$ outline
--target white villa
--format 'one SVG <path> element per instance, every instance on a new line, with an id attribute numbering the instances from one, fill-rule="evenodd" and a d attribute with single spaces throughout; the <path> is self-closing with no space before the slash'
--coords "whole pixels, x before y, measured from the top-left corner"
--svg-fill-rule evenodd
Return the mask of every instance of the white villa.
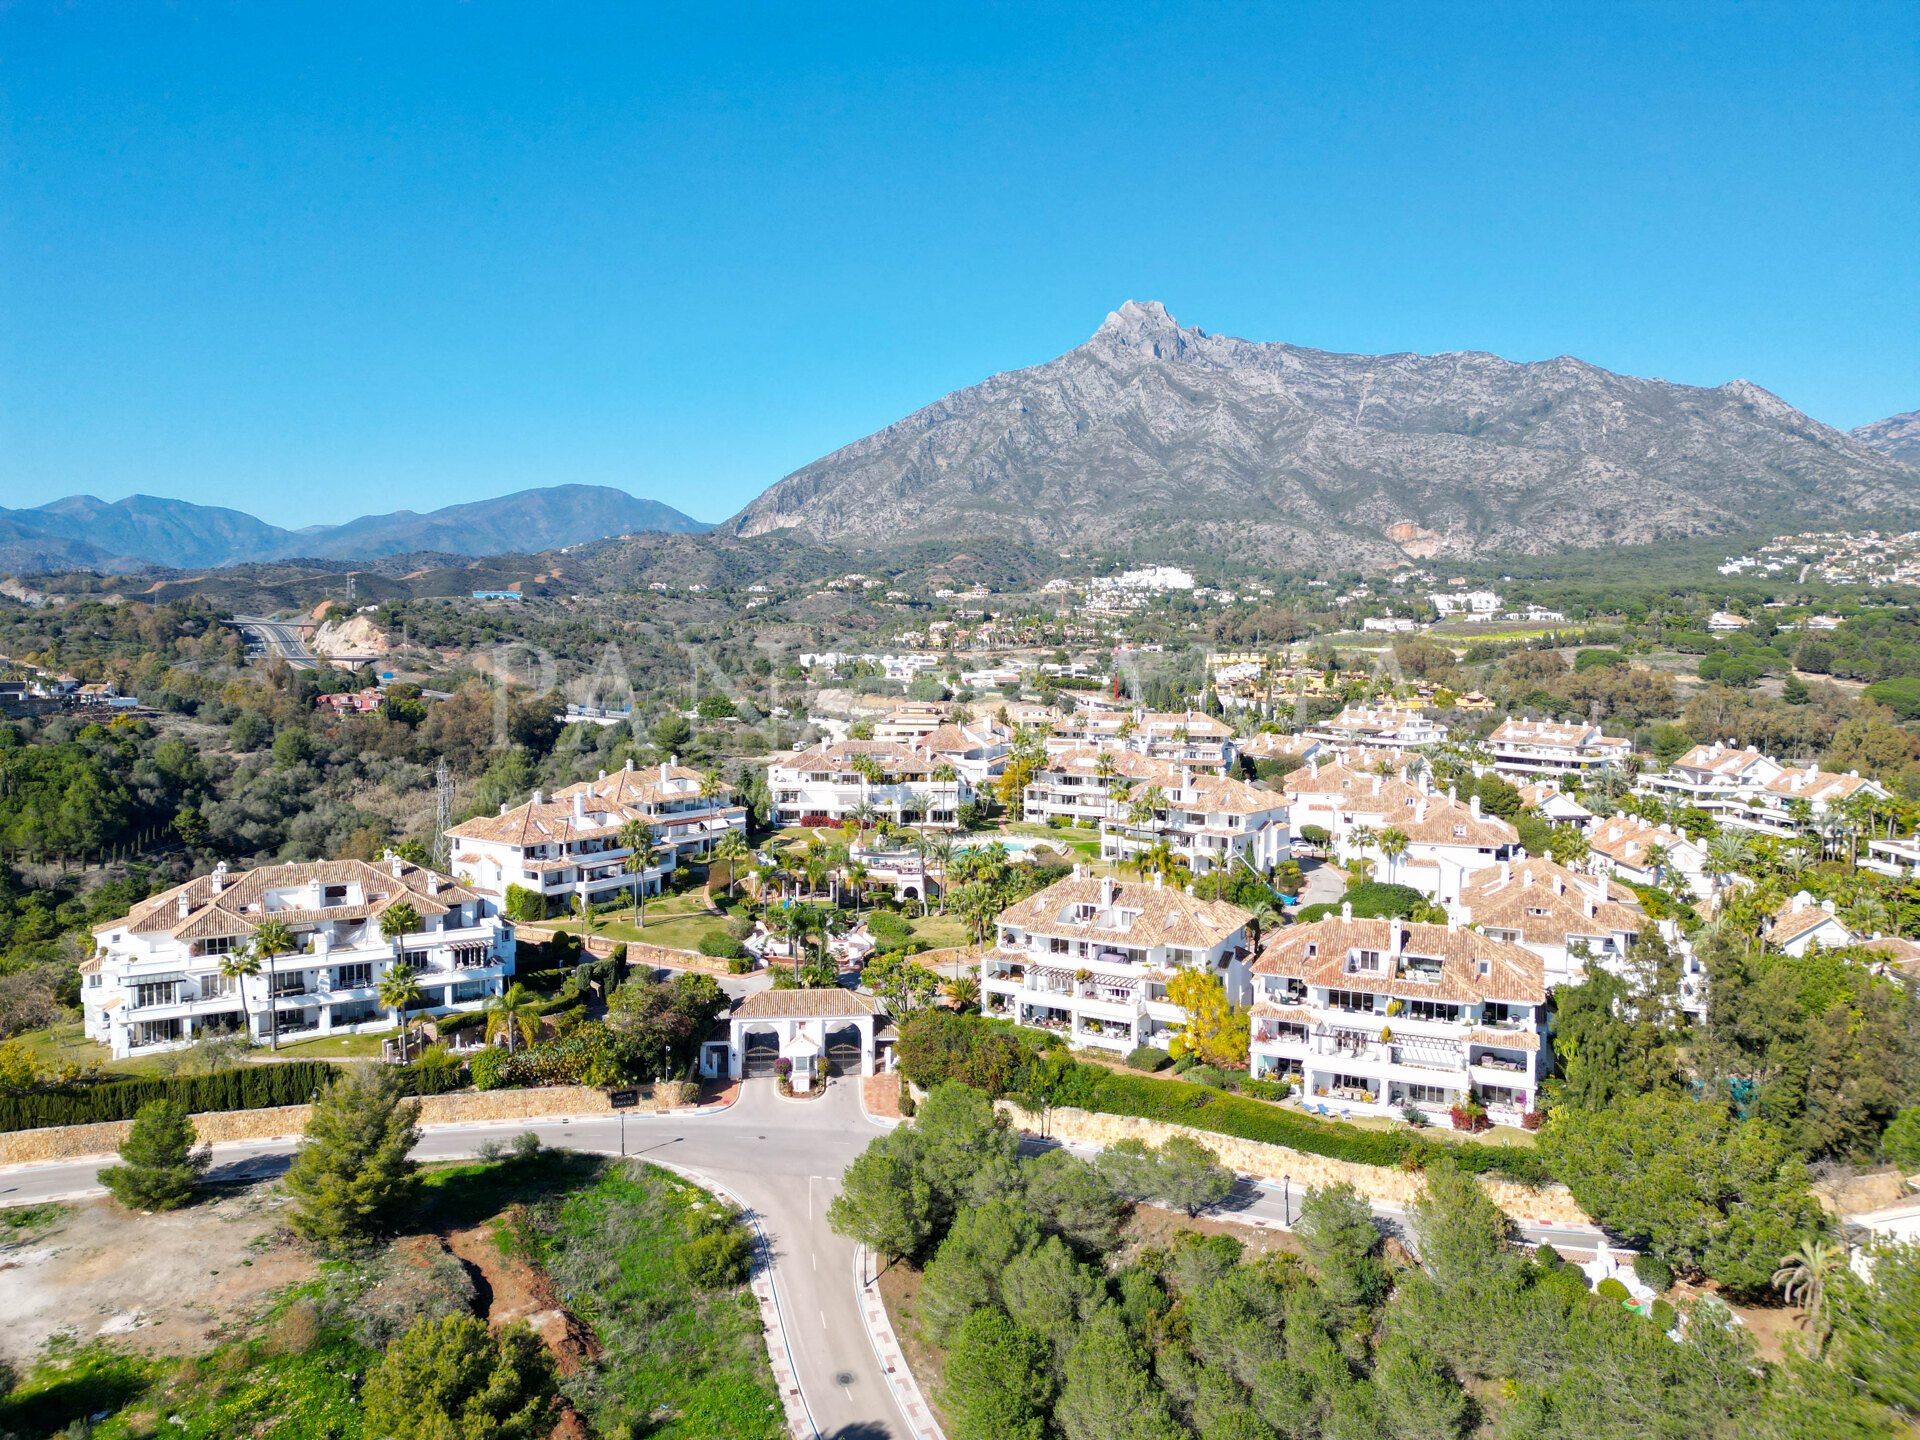
<path id="1" fill-rule="evenodd" d="M 590 802 L 608 802 L 636 813 L 650 825 L 656 845 L 670 853 L 668 870 L 684 860 L 707 856 L 716 842 L 729 832 L 746 835 L 747 809 L 732 802 L 733 787 L 680 764 L 676 755 L 670 763 L 637 768 L 630 759 L 619 772 L 600 771 L 597 780 L 562 787 L 553 799 L 570 803 L 576 793 Z"/>
<path id="2" fill-rule="evenodd" d="M 231 874 L 225 865 L 138 904 L 129 914 L 94 927 L 96 954 L 81 966 L 84 1027 L 88 1038 L 108 1045 L 116 1059 L 183 1046 L 211 1033 L 243 1032 L 265 1040 L 273 1026 L 272 1010 L 280 1035 L 374 1030 L 394 1025 L 378 998 L 378 983 L 390 966 L 405 965 L 428 996 L 422 1014 L 473 1009 L 501 991 L 515 964 L 515 935 L 488 896 L 390 854 L 382 863 L 347 860 L 287 864 Z M 258 959 L 258 976 L 225 976 L 221 963 L 250 947 L 262 923 L 270 918 L 286 925 L 296 944 L 292 953 Z M 380 917 L 400 904 L 411 907 L 420 920 L 418 930 L 387 938 Z"/>
<path id="3" fill-rule="evenodd" d="M 1518 945 L 1453 925 L 1418 924 L 1402 920 L 1355 920 L 1345 905 L 1341 917 L 1286 928 L 1266 944 L 1255 966 L 1250 1062 L 1257 1078 L 1299 1081 L 1303 1102 L 1341 1112 L 1388 1117 L 1416 1107 L 1436 1124 L 1449 1125 L 1449 1107 L 1473 1095 L 1496 1123 L 1514 1124 L 1538 1105 L 1540 1083 L 1551 1070 L 1545 985 L 1541 957 Z"/>
<path id="4" fill-rule="evenodd" d="M 1245 1005 L 1250 995 L 1248 912 L 1230 903 L 1202 900 L 1164 884 L 1091 878 L 1077 865 L 1073 875 L 1003 911 L 997 919 L 997 944 L 981 959 L 982 1014 L 1063 1033 L 1071 1044 L 1124 1053 L 1142 1044 L 1165 1045 L 1188 1018 L 1167 996 L 1167 985 L 1180 970 L 1195 969 L 1219 978 L 1230 1000 Z"/>
<path id="5" fill-rule="evenodd" d="M 1321 766 L 1314 762 L 1289 774 L 1282 783 L 1293 802 L 1292 823 L 1296 833 L 1309 823 L 1329 831 L 1333 856 L 1343 864 L 1359 858 L 1373 861 L 1375 879 L 1410 886 L 1441 902 L 1457 901 L 1468 876 L 1516 856 L 1520 850 L 1518 830 L 1508 822 L 1481 811 L 1478 795 L 1461 805 L 1454 792 L 1437 793 L 1424 770 L 1416 781 L 1356 771 L 1345 765 Z M 1407 843 L 1403 854 L 1389 858 L 1381 844 L 1384 833 L 1397 830 Z"/>
<path id="6" fill-rule="evenodd" d="M 1605 736 L 1597 725 L 1581 723 L 1564 724 L 1507 719 L 1485 741 L 1492 755 L 1494 770 L 1507 775 L 1552 775 L 1581 774 L 1610 765 L 1632 769 L 1632 740 Z"/>
<path id="7" fill-rule="evenodd" d="M 1801 890 L 1774 912 L 1767 925 L 1764 938 L 1766 942 L 1787 955 L 1799 958 L 1815 947 L 1838 948 L 1854 944 L 1857 938 L 1849 927 L 1837 917 L 1833 899 L 1815 903 L 1808 891 Z"/>
<path id="8" fill-rule="evenodd" d="M 1696 898 L 1705 898 L 1713 893 L 1713 881 L 1708 871 L 1708 855 L 1704 845 L 1692 839 L 1687 831 L 1652 825 L 1642 818 L 1618 811 L 1612 818 L 1597 821 L 1588 833 L 1591 851 L 1620 878 L 1630 884 L 1664 885 L 1676 875 Z M 1665 878 L 1658 873 L 1655 851 L 1664 852 Z"/>

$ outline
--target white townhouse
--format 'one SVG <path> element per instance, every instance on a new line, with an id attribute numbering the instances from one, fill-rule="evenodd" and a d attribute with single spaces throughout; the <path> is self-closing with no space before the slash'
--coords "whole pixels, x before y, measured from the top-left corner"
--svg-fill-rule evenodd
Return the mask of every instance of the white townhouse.
<path id="1" fill-rule="evenodd" d="M 1837 918 L 1833 899 L 1815 902 L 1806 890 L 1798 892 L 1772 914 L 1764 931 L 1764 939 L 1771 946 L 1792 957 L 1799 958 L 1815 947 L 1838 948 L 1854 944 L 1858 940 L 1850 928 Z"/>
<path id="2" fill-rule="evenodd" d="M 1101 859 L 1122 862 L 1164 843 L 1197 875 L 1243 863 L 1259 875 L 1291 856 L 1290 807 L 1284 794 L 1221 776 L 1180 767 L 1166 779 L 1135 790 L 1129 800 L 1112 802 L 1109 817 L 1101 823 Z M 1152 808 L 1136 821 L 1131 807 L 1139 800 Z"/>
<path id="3" fill-rule="evenodd" d="M 1099 702 L 1099 697 L 1088 697 L 1074 714 L 1053 722 L 1046 743 L 1050 752 L 1089 745 L 1124 749 L 1151 758 L 1217 774 L 1228 774 L 1238 755 L 1233 727 L 1201 711 L 1151 712 L 1142 708 L 1116 709 Z"/>
<path id="4" fill-rule="evenodd" d="M 575 898 L 588 906 L 634 893 L 657 894 L 675 863 L 676 847 L 662 844 L 654 864 L 635 874 L 624 867 L 632 851 L 620 836 L 628 822 L 655 823 L 644 811 L 588 793 L 584 786 L 575 786 L 567 800 L 549 799 L 538 789 L 527 803 L 463 822 L 447 831 L 452 850 L 452 863 L 462 882 L 503 904 L 509 887 L 517 886 L 545 897 L 547 913 L 565 909 Z"/>
<path id="5" fill-rule="evenodd" d="M 637 767 L 630 758 L 622 769 L 610 774 L 602 769 L 594 781 L 577 783 L 558 790 L 553 799 L 570 804 L 576 794 L 637 813 L 652 829 L 655 843 L 667 856 L 668 870 L 684 860 L 708 857 L 715 843 L 728 833 L 746 834 L 748 810 L 733 802 L 733 787 L 714 777 L 678 764 L 678 756 L 657 766 Z"/>
<path id="6" fill-rule="evenodd" d="M 1474 925 L 1491 938 L 1520 946 L 1541 958 L 1545 985 L 1576 983 L 1585 978 L 1590 963 L 1618 974 L 1649 921 L 1632 890 L 1608 878 L 1583 876 L 1542 856 L 1504 862 L 1472 875 L 1449 913 L 1462 925 Z"/>
<path id="7" fill-rule="evenodd" d="M 185 1045 L 211 1033 L 236 1032 L 266 1039 L 276 1014 L 280 1034 L 353 1032 L 391 1027 L 393 1020 L 377 998 L 380 979 L 395 964 L 410 970 L 427 996 L 423 1013 L 473 1009 L 500 992 L 515 966 L 515 933 L 487 897 L 442 875 L 389 854 L 381 863 L 347 860 L 285 864 L 232 874 L 225 865 L 138 904 L 129 914 L 93 927 L 97 953 L 80 967 L 86 1037 L 109 1046 L 116 1060 Z M 222 964 L 249 951 L 262 923 L 277 920 L 292 933 L 295 949 L 273 958 L 257 956 L 258 976 L 223 976 Z M 418 929 L 389 938 L 382 932 L 381 917 L 402 904 L 418 917 Z"/>
<path id="8" fill-rule="evenodd" d="M 1505 775 L 1581 775 L 1610 765 L 1632 771 L 1632 743 L 1630 738 L 1605 736 L 1598 725 L 1507 719 L 1485 741 L 1495 770 Z"/>
<path id="9" fill-rule="evenodd" d="M 1077 865 L 1073 875 L 1004 910 L 997 919 L 996 946 L 981 958 L 982 1014 L 1064 1034 L 1072 1044 L 1124 1053 L 1141 1044 L 1166 1045 L 1187 1020 L 1186 1012 L 1167 998 L 1167 985 L 1181 970 L 1196 970 L 1220 979 L 1231 1002 L 1245 1005 L 1250 995 L 1248 912 L 1227 902 L 1202 900 L 1165 884 L 1090 877 Z"/>
<path id="10" fill-rule="evenodd" d="M 1255 997 L 1251 1012 L 1250 1064 L 1256 1078 L 1298 1081 L 1303 1103 L 1354 1114 L 1395 1117 L 1411 1106 L 1439 1125 L 1449 1125 L 1449 1108 L 1473 1096 L 1496 1123 L 1514 1124 L 1539 1104 L 1539 1084 L 1551 1071 L 1547 991 L 1540 957 L 1523 947 L 1465 928 L 1392 919 L 1356 920 L 1345 905 L 1340 918 L 1287 927 L 1268 941 L 1253 968 Z"/>
<path id="11" fill-rule="evenodd" d="M 1646 777 L 1637 788 L 1641 793 L 1671 796 L 1713 814 L 1720 823 L 1776 837 L 1790 837 L 1814 828 L 1837 808 L 1862 796 L 1878 800 L 1890 798 L 1883 786 L 1852 771 L 1843 774 L 1784 763 L 1751 747 L 1740 749 L 1717 742 L 1688 750 L 1664 772 Z"/>
<path id="12" fill-rule="evenodd" d="M 1434 722 L 1420 709 L 1407 707 L 1350 705 L 1333 718 L 1311 726 L 1302 732 L 1308 739 L 1341 746 L 1358 746 L 1370 749 L 1417 748 L 1445 741 L 1447 728 Z"/>
<path id="13" fill-rule="evenodd" d="M 1596 820 L 1594 814 L 1561 790 L 1557 778 L 1518 786 L 1523 806 L 1533 812 L 1552 825 L 1568 825 L 1586 832 Z"/>
<path id="14" fill-rule="evenodd" d="M 1712 894 L 1715 886 L 1708 869 L 1707 849 L 1685 831 L 1654 825 L 1636 816 L 1617 811 L 1613 818 L 1597 821 L 1588 835 L 1592 855 L 1628 884 L 1669 886 L 1676 876 L 1696 898 L 1705 898 Z M 1664 863 L 1654 852 L 1664 852 Z"/>

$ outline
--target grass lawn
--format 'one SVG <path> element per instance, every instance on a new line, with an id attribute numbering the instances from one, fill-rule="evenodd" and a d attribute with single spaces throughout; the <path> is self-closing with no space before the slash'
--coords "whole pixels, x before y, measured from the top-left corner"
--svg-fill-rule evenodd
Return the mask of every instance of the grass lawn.
<path id="1" fill-rule="evenodd" d="M 390 1029 L 385 1032 L 342 1036 L 322 1036 L 303 1038 L 296 1041 L 282 1039 L 277 1054 L 281 1058 L 306 1060 L 379 1059 L 386 1040 L 397 1038 L 397 1031 Z M 254 1058 L 271 1058 L 275 1053 L 263 1045 L 255 1047 Z"/>
<path id="2" fill-rule="evenodd" d="M 589 933 L 621 942 L 639 941 L 671 948 L 695 950 L 703 937 L 724 931 L 726 916 L 707 912 L 704 889 L 649 901 L 645 907 L 644 928 L 635 927 L 632 907 L 600 916 L 594 923 Z M 553 929 L 579 934 L 582 927 L 577 920 L 563 919 L 543 922 Z"/>
<path id="3" fill-rule="evenodd" d="M 913 938 L 924 941 L 935 949 L 972 944 L 972 936 L 965 923 L 957 916 L 950 913 L 944 917 L 936 912 L 910 921 Z"/>
<path id="4" fill-rule="evenodd" d="M 69 1064 L 87 1065 L 98 1063 L 116 1077 L 133 1078 L 160 1073 L 159 1056 L 113 1062 L 109 1047 L 85 1039 L 83 1022 L 77 1020 L 19 1033 L 11 1038 L 25 1047 L 39 1066 L 54 1071 Z"/>

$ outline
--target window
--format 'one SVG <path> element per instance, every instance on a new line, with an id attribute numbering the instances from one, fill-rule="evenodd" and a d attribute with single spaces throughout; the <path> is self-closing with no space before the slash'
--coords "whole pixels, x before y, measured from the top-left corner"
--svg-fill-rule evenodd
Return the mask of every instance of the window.
<path id="1" fill-rule="evenodd" d="M 1484 1017 L 1489 1024 L 1516 1024 L 1529 1020 L 1532 1007 L 1501 1002 L 1487 1002 L 1484 1011 Z"/>
<path id="2" fill-rule="evenodd" d="M 1373 1008 L 1373 997 L 1371 993 L 1329 989 L 1327 1006 L 1343 1010 L 1370 1013 Z"/>
<path id="3" fill-rule="evenodd" d="M 1055 954 L 1068 954 L 1071 943 L 1066 937 L 1049 937 L 1049 952 Z"/>
<path id="4" fill-rule="evenodd" d="M 1375 1085 L 1371 1078 L 1344 1074 L 1334 1074 L 1332 1078 L 1333 1088 L 1355 1090 L 1371 1093 L 1375 1092 Z"/>
<path id="5" fill-rule="evenodd" d="M 331 885 L 323 888 L 323 907 L 329 907 L 347 904 L 347 885 Z"/>
<path id="6" fill-rule="evenodd" d="M 215 998 L 230 995 L 238 990 L 238 977 L 215 974 L 202 977 L 200 984 L 201 998 Z"/>
<path id="7" fill-rule="evenodd" d="M 297 972 L 277 974 L 272 977 L 271 992 L 275 997 L 304 994 L 306 990 L 306 977 L 304 972 Z"/>
<path id="8" fill-rule="evenodd" d="M 1452 828 L 1452 832 L 1455 837 L 1464 837 L 1467 832 L 1465 824 L 1455 824 Z"/>
<path id="9" fill-rule="evenodd" d="M 1452 1023 L 1458 1021 L 1461 1007 L 1456 1004 L 1427 1001 L 1412 1000 L 1405 1002 L 1405 1014 L 1409 1019 Z"/>
<path id="10" fill-rule="evenodd" d="M 135 1008 L 141 1008 L 175 1003 L 178 981 L 162 981 L 160 982 L 140 983 L 135 986 Z"/>
<path id="11" fill-rule="evenodd" d="M 334 971 L 334 989 L 349 989 L 370 986 L 373 982 L 373 968 L 371 963 L 357 963 L 337 966 Z"/>
<path id="12" fill-rule="evenodd" d="M 235 937 L 224 936 L 210 938 L 200 942 L 196 951 L 201 956 L 208 957 L 223 956 L 233 952 L 236 942 Z"/>
<path id="13" fill-rule="evenodd" d="M 1480 1098 L 1488 1105 L 1511 1107 L 1519 1103 L 1517 1097 L 1520 1093 L 1509 1087 L 1495 1086 L 1480 1086 L 1479 1090 Z"/>
<path id="14" fill-rule="evenodd" d="M 1410 1104 L 1443 1106 L 1450 1104 L 1449 1093 L 1444 1087 L 1419 1084 L 1409 1084 L 1404 1087 L 1405 1100 Z"/>
<path id="15" fill-rule="evenodd" d="M 1358 950 L 1349 967 L 1350 972 L 1365 972 L 1378 973 L 1381 968 L 1381 954 L 1376 950 Z"/>

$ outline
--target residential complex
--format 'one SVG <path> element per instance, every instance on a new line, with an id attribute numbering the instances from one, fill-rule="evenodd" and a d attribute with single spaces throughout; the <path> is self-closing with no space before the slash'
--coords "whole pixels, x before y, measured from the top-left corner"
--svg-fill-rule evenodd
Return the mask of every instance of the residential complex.
<path id="1" fill-rule="evenodd" d="M 276 1025 L 280 1035 L 378 1029 L 395 1023 L 379 1001 L 378 983 L 391 966 L 404 966 L 427 997 L 421 1009 L 434 1013 L 475 1008 L 501 989 L 515 967 L 515 935 L 488 896 L 390 854 L 382 863 L 344 860 L 286 864 L 233 874 L 223 862 L 212 871 L 142 902 L 127 915 L 93 927 L 96 954 L 81 965 L 84 1026 L 87 1038 L 108 1045 L 116 1059 L 178 1047 L 215 1033 L 247 1032 L 264 1041 Z M 227 973 L 253 951 L 263 924 L 271 919 L 290 931 L 294 949 L 277 957 L 251 953 L 258 975 Z M 404 905 L 418 918 L 407 933 L 387 936 L 381 924 Z"/>
<path id="2" fill-rule="evenodd" d="M 1457 900 L 1467 876 L 1518 855 L 1519 833 L 1511 823 L 1482 812 L 1477 795 L 1462 805 L 1454 792 L 1437 793 L 1424 769 L 1414 781 L 1404 773 L 1385 776 L 1358 771 L 1345 764 L 1322 766 L 1316 761 L 1286 776 L 1283 785 L 1292 805 L 1292 823 L 1295 834 L 1312 825 L 1328 831 L 1331 853 L 1342 863 L 1362 859 L 1373 862 L 1375 878 L 1412 887 L 1442 902 Z M 1387 846 L 1396 835 L 1404 848 L 1390 855 Z"/>
<path id="3" fill-rule="evenodd" d="M 1448 729 L 1430 720 L 1422 710 L 1388 705 L 1376 706 L 1350 706 L 1332 719 L 1310 726 L 1302 732 L 1307 739 L 1334 745 L 1349 745 L 1377 749 L 1415 748 L 1445 741 Z"/>
<path id="4" fill-rule="evenodd" d="M 601 771 L 596 780 L 562 787 L 553 799 L 570 803 L 577 793 L 589 802 L 606 802 L 633 812 L 646 821 L 669 871 L 681 862 L 708 855 L 717 841 L 728 832 L 744 835 L 747 827 L 747 809 L 733 802 L 733 787 L 720 780 L 717 774 L 707 774 L 679 765 L 677 757 L 657 766 L 636 767 L 630 759 L 620 771 Z"/>
<path id="5" fill-rule="evenodd" d="M 1589 963 L 1618 973 L 1633 946 L 1650 923 L 1633 891 L 1609 878 L 1583 876 L 1545 857 L 1530 857 L 1482 870 L 1471 876 L 1451 911 L 1462 925 L 1471 924 L 1490 937 L 1524 948 L 1540 958 L 1547 986 L 1584 980 Z"/>
<path id="6" fill-rule="evenodd" d="M 461 823 L 447 832 L 453 851 L 452 864 L 463 882 L 504 904 L 510 886 L 541 895 L 548 913 L 576 902 L 587 906 L 632 893 L 658 894 L 664 876 L 674 868 L 677 846 L 662 845 L 653 864 L 631 871 L 626 864 L 633 851 L 622 835 L 630 823 L 653 825 L 653 819 L 640 809 L 592 793 L 583 785 L 572 787 L 567 799 L 549 799 L 537 789 L 529 802 Z"/>
<path id="7" fill-rule="evenodd" d="M 1286 928 L 1268 941 L 1255 965 L 1250 1062 L 1256 1077 L 1299 1082 L 1304 1101 L 1351 1114 L 1396 1117 L 1410 1107 L 1445 1126 L 1451 1106 L 1476 1098 L 1495 1122 L 1512 1124 L 1537 1107 L 1540 1083 L 1552 1068 L 1542 959 L 1524 947 L 1455 925 L 1419 924 L 1397 919 L 1355 920 L 1345 905 L 1341 917 Z"/>
<path id="8" fill-rule="evenodd" d="M 1011 737 L 989 720 L 960 725 L 949 724 L 920 738 L 903 741 L 847 740 L 822 743 L 776 758 L 767 771 L 777 818 L 781 824 L 838 825 L 853 814 L 884 816 L 891 821 L 952 829 L 958 827 L 958 811 L 1004 764 Z"/>
<path id="9" fill-rule="evenodd" d="M 1835 902 L 1830 898 L 1822 902 L 1815 902 L 1807 891 L 1801 890 L 1781 905 L 1770 917 L 1764 932 L 1766 943 L 1796 959 L 1815 947 L 1836 948 L 1854 944 L 1857 938 L 1849 927 L 1837 918 Z"/>
<path id="10" fill-rule="evenodd" d="M 1655 824 L 1622 811 L 1591 826 L 1588 839 L 1592 854 L 1628 884 L 1666 887 L 1677 877 L 1694 896 L 1703 899 L 1714 892 L 1706 847 L 1686 831 Z"/>
<path id="11" fill-rule="evenodd" d="M 1164 1044 L 1186 1023 L 1186 1012 L 1168 998 L 1168 984 L 1184 969 L 1218 977 L 1231 1001 L 1244 1005 L 1250 997 L 1247 911 L 1226 902 L 1202 900 L 1166 884 L 1090 877 L 1077 865 L 1073 875 L 1004 910 L 997 919 L 996 945 L 981 958 L 982 1014 L 1062 1033 L 1074 1044 L 1124 1053 L 1141 1044 Z"/>
<path id="12" fill-rule="evenodd" d="M 1496 771 L 1510 775 L 1578 775 L 1610 765 L 1632 770 L 1632 740 L 1605 736 L 1597 725 L 1509 719 L 1501 724 L 1486 741 Z"/>
<path id="13" fill-rule="evenodd" d="M 1828 817 L 1861 800 L 1886 801 L 1887 789 L 1853 771 L 1842 774 L 1820 770 L 1817 766 L 1795 767 L 1751 748 L 1739 749 L 1719 742 L 1689 749 L 1664 772 L 1644 778 L 1639 792 L 1678 799 L 1711 814 L 1719 823 L 1781 838 L 1819 829 Z"/>

